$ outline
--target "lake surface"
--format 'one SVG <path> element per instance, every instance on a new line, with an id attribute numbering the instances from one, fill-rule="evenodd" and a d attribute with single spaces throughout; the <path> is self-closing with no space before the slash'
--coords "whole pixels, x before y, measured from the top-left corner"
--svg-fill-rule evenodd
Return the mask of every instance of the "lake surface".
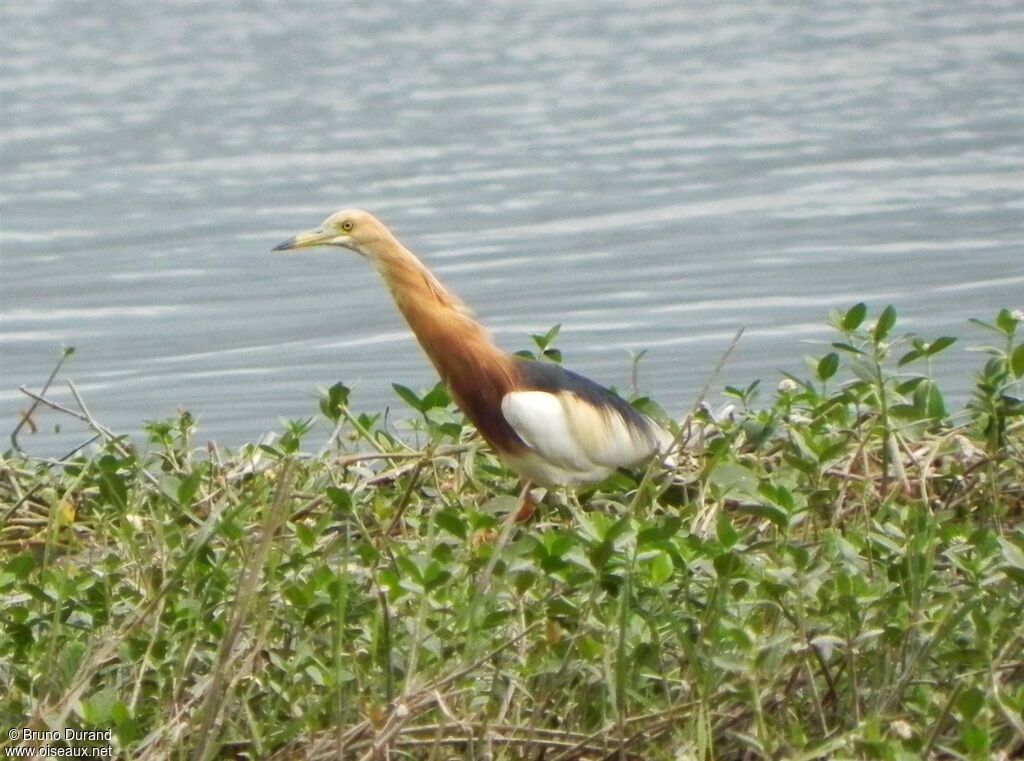
<path id="1" fill-rule="evenodd" d="M 567 366 L 629 391 L 632 352 L 645 350 L 638 385 L 676 413 L 689 406 L 738 327 L 748 328 L 722 379 L 736 385 L 760 377 L 773 390 L 781 370 L 803 373 L 803 356 L 824 353 L 827 311 L 865 300 L 876 311 L 893 302 L 907 330 L 967 337 L 939 358 L 937 370 L 949 395 L 962 403 L 979 358 L 964 348 L 985 338 L 965 321 L 1024 306 L 1024 8 L 1021 3 L 905 2 L 755 3 L 605 2 L 377 3 L 360 8 L 328 2 L 35 2 L 6 4 L 0 41 L 0 263 L 0 435 L 6 437 L 27 402 L 16 386 L 42 384 L 65 344 L 77 348 L 61 378 L 74 380 L 96 417 L 117 431 L 138 432 L 142 422 L 188 408 L 200 417 L 201 435 L 235 447 L 291 419 L 316 414 L 317 389 L 341 380 L 355 386 L 354 406 L 370 410 L 398 404 L 390 382 L 417 387 L 434 383 L 431 371 L 367 263 L 342 251 L 270 254 L 272 245 L 345 205 L 374 211 L 463 298 L 508 350 L 527 347 L 530 334 L 559 323 Z M 84 437 L 68 420 L 44 412 L 31 451 L 71 448 Z M 70 399 L 62 380 L 55 398 Z"/>

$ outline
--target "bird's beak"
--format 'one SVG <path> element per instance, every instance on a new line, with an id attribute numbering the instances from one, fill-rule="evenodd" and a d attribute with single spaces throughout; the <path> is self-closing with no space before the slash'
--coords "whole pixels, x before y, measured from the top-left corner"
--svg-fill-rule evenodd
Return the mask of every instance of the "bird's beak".
<path id="1" fill-rule="evenodd" d="M 303 248 L 327 244 L 337 237 L 337 233 L 321 228 L 317 228 L 312 230 L 301 232 L 275 246 L 272 250 L 276 251 Z"/>

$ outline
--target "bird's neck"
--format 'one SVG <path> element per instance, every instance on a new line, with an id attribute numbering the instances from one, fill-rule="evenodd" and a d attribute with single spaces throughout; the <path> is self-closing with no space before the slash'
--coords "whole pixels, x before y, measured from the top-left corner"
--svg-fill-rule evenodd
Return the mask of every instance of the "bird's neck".
<path id="1" fill-rule="evenodd" d="M 386 251 L 374 257 L 379 272 L 390 290 L 396 304 L 443 380 L 450 386 L 456 385 L 471 366 L 489 365 L 493 372 L 505 372 L 504 367 L 512 362 L 507 355 L 495 345 L 485 329 L 472 318 L 470 311 L 460 299 L 448 290 L 417 257 L 396 241 Z"/>
<path id="2" fill-rule="evenodd" d="M 416 328 L 411 315 L 422 318 L 421 312 L 438 312 L 438 316 L 445 310 L 468 315 L 468 310 L 458 297 L 447 290 L 426 266 L 412 253 L 397 241 L 393 240 L 375 252 L 372 258 L 399 308 L 415 332 Z"/>
<path id="3" fill-rule="evenodd" d="M 523 445 L 501 416 L 500 411 L 502 398 L 517 387 L 519 373 L 514 359 L 496 346 L 485 329 L 473 319 L 465 305 L 444 287 L 430 271 L 409 251 L 396 242 L 385 251 L 380 251 L 373 258 L 398 307 L 457 404 L 468 416 L 488 441 L 509 451 Z"/>

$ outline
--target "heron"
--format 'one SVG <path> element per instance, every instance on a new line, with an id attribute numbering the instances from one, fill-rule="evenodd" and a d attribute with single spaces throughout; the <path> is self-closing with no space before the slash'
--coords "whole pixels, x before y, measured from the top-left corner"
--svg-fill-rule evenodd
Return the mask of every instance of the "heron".
<path id="1" fill-rule="evenodd" d="M 501 350 L 463 302 L 450 290 L 372 214 L 358 209 L 344 209 L 331 214 L 316 228 L 298 233 L 275 247 L 274 252 L 322 246 L 349 249 L 373 263 L 389 290 L 396 305 L 450 393 L 454 402 L 505 464 L 522 479 L 524 496 L 532 483 L 544 487 L 574 487 L 598 483 L 619 468 L 636 467 L 671 448 L 674 438 L 662 427 L 606 387 L 553 363 L 523 358 Z"/>

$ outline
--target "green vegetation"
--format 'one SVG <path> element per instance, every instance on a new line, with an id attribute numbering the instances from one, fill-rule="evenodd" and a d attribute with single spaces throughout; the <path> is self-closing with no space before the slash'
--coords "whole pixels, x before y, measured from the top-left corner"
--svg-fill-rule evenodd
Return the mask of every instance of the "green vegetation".
<path id="1" fill-rule="evenodd" d="M 863 304 L 832 317 L 839 335 L 826 354 L 809 362 L 809 379 L 787 376 L 772 399 L 758 403 L 759 386 L 726 389 L 738 408 L 700 452 L 684 456 L 676 473 L 620 474 L 576 500 L 550 493 L 529 525 L 513 525 L 504 517 L 518 508 L 515 483 L 436 387 L 425 394 L 395 386 L 414 417 L 398 435 L 384 416 L 350 413 L 348 389 L 339 384 L 326 393 L 319 408 L 335 429 L 321 453 L 303 451 L 313 420 L 291 422 L 274 442 L 228 453 L 195 444 L 191 416 L 147 424 L 143 449 L 91 422 L 101 439 L 92 451 L 55 463 L 8 451 L 0 467 L 0 727 L 112 729 L 114 750 L 123 758 L 617 759 L 1011 758 L 1024 748 L 1024 410 L 1018 398 L 1024 362 L 1020 315 L 1003 310 L 985 329 L 991 338 L 967 409 L 952 414 L 929 372 L 932 359 L 955 341 L 896 335 L 896 312 L 889 306 L 869 325 Z M 538 353 L 557 361 L 552 332 L 536 338 Z"/>

